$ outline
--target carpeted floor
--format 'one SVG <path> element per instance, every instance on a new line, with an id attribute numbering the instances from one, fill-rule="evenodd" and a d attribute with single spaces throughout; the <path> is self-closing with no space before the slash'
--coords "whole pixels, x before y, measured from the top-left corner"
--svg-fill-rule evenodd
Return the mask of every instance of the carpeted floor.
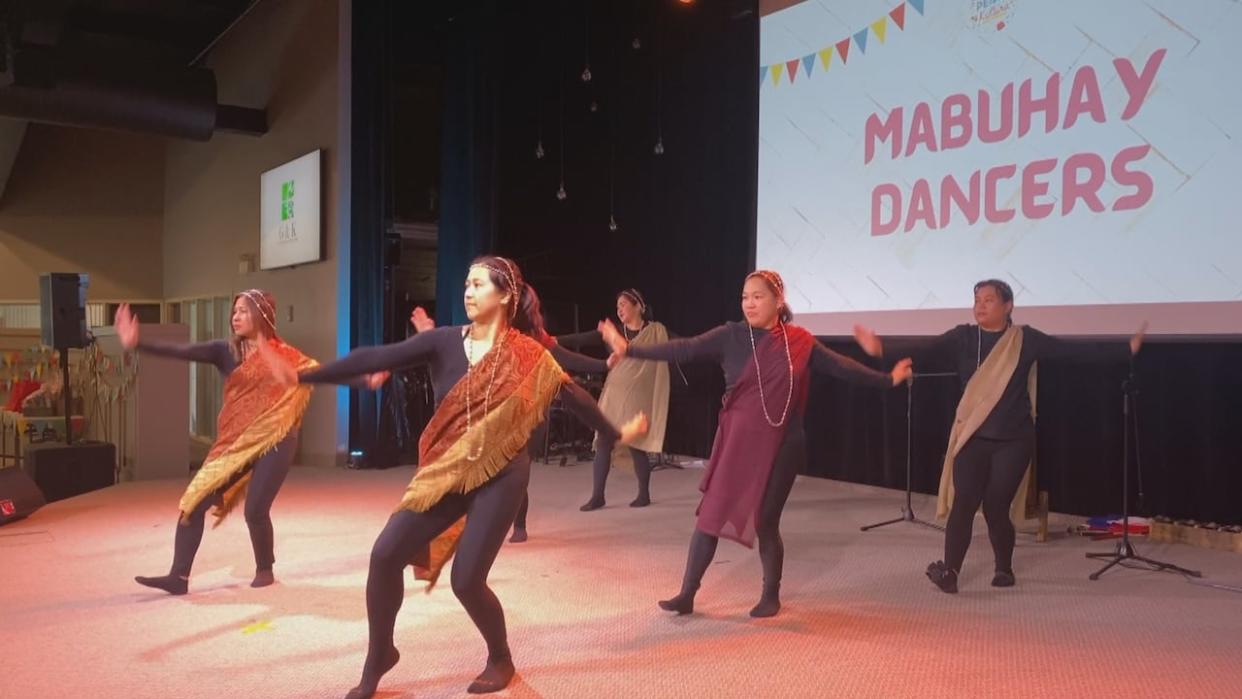
<path id="1" fill-rule="evenodd" d="M 941 556 L 941 534 L 904 524 L 862 534 L 857 527 L 895 515 L 900 493 L 813 479 L 800 479 L 784 518 L 787 558 L 783 613 L 759 622 L 746 616 L 760 589 L 757 554 L 724 541 L 698 598 L 699 615 L 674 619 L 654 606 L 679 586 L 701 470 L 663 471 L 654 476 L 655 506 L 632 511 L 633 479 L 615 472 L 607 509 L 583 514 L 576 509 L 589 491 L 589 465 L 564 467 L 537 465 L 532 483 L 531 541 L 502 549 L 490 582 L 506 607 L 519 678 L 503 697 L 1242 697 L 1242 594 L 1190 584 L 1181 576 L 1117 569 L 1095 583 L 1086 578 L 1096 567 L 1082 553 L 1112 546 L 1063 535 L 1043 546 L 1022 535 L 1016 558 L 1019 586 L 1008 591 L 990 588 L 990 553 L 981 519 L 958 596 L 940 594 L 921 574 L 926 563 Z M 188 597 L 174 598 L 137 586 L 131 576 L 167 572 L 181 482 L 128 483 L 46 507 L 30 518 L 0 529 L 0 697 L 336 697 L 355 684 L 365 653 L 366 626 L 363 591 L 369 547 L 411 473 L 406 469 L 377 472 L 295 469 L 275 505 L 279 585 L 258 591 L 247 587 L 254 567 L 241 513 L 206 535 Z M 381 686 L 379 697 L 458 697 L 483 664 L 485 648 L 446 584 L 428 595 L 410 585 L 396 632 L 403 659 Z M 1242 555 L 1139 542 L 1142 553 L 1204 570 L 1208 582 L 1242 585 Z"/>

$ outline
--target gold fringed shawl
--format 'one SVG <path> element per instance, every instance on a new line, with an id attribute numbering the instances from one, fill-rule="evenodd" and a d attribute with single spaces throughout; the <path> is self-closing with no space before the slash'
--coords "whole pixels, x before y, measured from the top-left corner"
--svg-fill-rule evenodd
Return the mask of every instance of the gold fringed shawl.
<path id="1" fill-rule="evenodd" d="M 487 483 L 524 449 L 534 430 L 543 419 L 555 395 L 570 379 L 542 345 L 525 335 L 511 329 L 445 396 L 422 435 L 419 446 L 419 466 L 397 509 L 426 512 L 450 493 L 465 494 Z M 427 592 L 432 589 L 443 567 L 453 555 L 465 523 L 464 516 L 413 558 L 415 578 L 429 582 Z M 489 405 L 485 415 L 485 400 L 494 365 L 496 370 Z M 467 433 L 467 382 L 472 382 L 469 387 L 471 430 Z"/>
<path id="2" fill-rule="evenodd" d="M 292 431 L 298 429 L 310 398 L 311 386 L 283 387 L 257 352 L 252 352 L 225 380 L 222 408 L 217 421 L 217 437 L 203 464 L 194 477 L 181 498 L 180 505 L 183 521 L 206 498 L 219 491 L 223 501 L 214 508 L 215 526 L 219 525 L 244 494 L 250 478 L 249 469 L 254 462 L 278 445 Z M 317 362 L 281 340 L 273 339 L 268 341 L 277 354 L 300 372 L 315 368 Z"/>
<path id="3" fill-rule="evenodd" d="M 670 389 L 669 384 L 669 368 L 667 362 L 625 358 L 609 371 L 599 401 L 599 410 L 615 424 L 621 424 L 641 412 L 647 414 L 649 421 L 649 432 L 642 438 L 629 445 L 615 444 L 612 464 L 632 466 L 627 446 L 649 453 L 662 453 L 667 421 Z M 647 324 L 630 343 L 635 347 L 668 342 L 667 329 L 657 321 Z"/>
<path id="4" fill-rule="evenodd" d="M 969 381 L 958 405 L 947 448 L 939 486 L 936 517 L 944 519 L 951 509 L 954 493 L 952 478 L 955 457 L 992 412 L 1017 368 L 1023 343 L 1023 328 L 1011 325 Z M 1033 471 L 1033 460 L 1025 474 L 1011 508 L 1011 518 L 1017 521 L 1026 518 L 1028 494 Z M 1028 387 L 1033 417 L 1035 413 L 1036 386 L 1036 369 L 1034 365 L 1028 377 Z"/>

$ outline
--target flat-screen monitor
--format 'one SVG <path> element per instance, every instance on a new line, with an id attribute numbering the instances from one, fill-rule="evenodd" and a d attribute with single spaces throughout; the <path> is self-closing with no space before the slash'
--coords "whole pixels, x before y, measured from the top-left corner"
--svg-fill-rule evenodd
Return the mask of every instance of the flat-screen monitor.
<path id="1" fill-rule="evenodd" d="M 320 261 L 322 257 L 321 208 L 321 150 L 317 150 L 261 174 L 261 233 L 260 268 L 267 270 Z"/>
<path id="2" fill-rule="evenodd" d="M 798 320 L 818 335 L 848 334 L 856 321 L 891 334 L 927 334 L 972 321 L 973 284 L 988 277 L 1006 280 L 1016 292 L 1015 321 L 1070 335 L 1127 335 L 1148 319 L 1154 335 L 1242 334 L 1242 232 L 1232 212 L 1242 170 L 1242 91 L 1233 86 L 1236 67 L 1242 65 L 1241 16 L 1235 3 L 1164 0 L 762 0 L 760 25 L 757 264 L 783 273 Z"/>

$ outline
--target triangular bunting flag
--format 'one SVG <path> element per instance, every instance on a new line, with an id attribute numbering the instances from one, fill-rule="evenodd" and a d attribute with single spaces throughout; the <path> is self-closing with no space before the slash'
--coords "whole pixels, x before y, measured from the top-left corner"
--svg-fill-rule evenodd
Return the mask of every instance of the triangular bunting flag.
<path id="1" fill-rule="evenodd" d="M 905 14 L 904 12 L 905 4 L 903 3 L 892 10 L 889 15 L 898 28 L 904 30 L 904 18 Z"/>
<path id="2" fill-rule="evenodd" d="M 806 76 L 809 78 L 813 70 L 814 62 L 816 55 L 813 53 L 803 57 L 802 62 Z"/>
<path id="3" fill-rule="evenodd" d="M 791 84 L 795 81 L 798 69 L 800 59 L 793 59 L 786 62 L 786 71 L 789 81 Z"/>
<path id="4" fill-rule="evenodd" d="M 872 30 L 875 34 L 880 43 L 884 43 L 885 39 L 887 24 L 887 16 L 883 16 L 870 25 Z"/>
<path id="5" fill-rule="evenodd" d="M 850 39 L 846 38 L 835 44 L 836 53 L 841 56 L 842 63 L 844 64 L 848 62 L 848 53 L 850 45 Z"/>
<path id="6" fill-rule="evenodd" d="M 860 30 L 853 35 L 855 42 L 859 47 L 860 51 L 865 54 L 868 32 L 867 28 Z"/>
<path id="7" fill-rule="evenodd" d="M 773 85 L 779 85 L 781 76 L 785 66 L 784 64 L 779 63 L 771 65 L 771 73 L 773 80 Z"/>
<path id="8" fill-rule="evenodd" d="M 914 7 L 914 8 L 920 15 L 924 15 L 924 0 L 907 0 L 910 6 Z"/>
<path id="9" fill-rule="evenodd" d="M 760 66 L 759 77 L 760 84 L 762 84 L 768 74 L 769 66 Z"/>
<path id="10" fill-rule="evenodd" d="M 818 54 L 822 64 L 823 70 L 828 71 L 833 50 L 831 46 L 821 50 Z"/>

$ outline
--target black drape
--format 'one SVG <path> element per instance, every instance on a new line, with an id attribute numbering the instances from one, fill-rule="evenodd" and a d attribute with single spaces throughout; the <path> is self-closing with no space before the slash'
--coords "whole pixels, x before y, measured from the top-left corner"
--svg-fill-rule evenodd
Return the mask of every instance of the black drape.
<path id="1" fill-rule="evenodd" d="M 439 325 L 466 323 L 465 311 L 461 302 L 463 280 L 470 260 L 483 253 L 504 251 L 496 249 L 496 217 L 498 137 L 500 118 L 500 62 L 503 45 L 498 0 L 471 2 L 446 25 L 444 61 L 444 102 L 442 132 L 441 184 L 442 193 L 438 240 L 436 321 Z"/>
<path id="2" fill-rule="evenodd" d="M 384 236 L 390 226 L 392 207 L 392 168 L 389 145 L 391 96 L 391 37 L 386 29 L 390 13 L 390 1 L 352 3 L 351 89 L 352 93 L 351 116 L 350 304 L 351 308 L 350 347 L 381 344 L 385 341 L 385 288 L 388 273 L 384 258 Z M 382 395 L 377 392 L 350 390 L 349 411 L 349 448 L 361 450 L 368 456 L 368 466 L 388 465 L 381 444 L 391 443 L 391 438 L 381 439 L 380 431 Z"/>

